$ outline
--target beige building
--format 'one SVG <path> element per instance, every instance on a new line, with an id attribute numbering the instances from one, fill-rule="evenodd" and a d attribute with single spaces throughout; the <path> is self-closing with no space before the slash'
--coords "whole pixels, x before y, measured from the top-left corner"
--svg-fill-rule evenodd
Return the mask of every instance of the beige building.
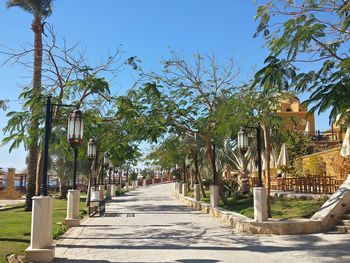
<path id="1" fill-rule="evenodd" d="M 283 122 L 282 128 L 286 130 L 291 129 L 295 129 L 299 131 L 305 131 L 308 124 L 308 132 L 311 134 L 315 134 L 315 122 L 313 113 L 308 112 L 307 106 L 301 104 L 299 99 L 295 95 L 283 100 L 282 99 L 280 108 L 277 112 L 277 115 L 282 118 Z"/>

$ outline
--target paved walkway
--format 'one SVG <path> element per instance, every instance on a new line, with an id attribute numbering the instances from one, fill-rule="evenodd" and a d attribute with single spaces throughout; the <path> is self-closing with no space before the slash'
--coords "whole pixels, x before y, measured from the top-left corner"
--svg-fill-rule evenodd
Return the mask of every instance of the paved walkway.
<path id="1" fill-rule="evenodd" d="M 350 235 L 334 234 L 321 234 L 294 236 L 251 236 L 240 233 L 236 233 L 211 216 L 197 212 L 185 206 L 172 195 L 173 183 L 140 188 L 123 197 L 119 197 L 108 205 L 106 218 L 90 218 L 84 221 L 82 226 L 74 228 L 62 239 L 58 242 L 56 250 L 56 262 L 181 262 L 185 263 L 212 262 L 288 262 L 350 262 Z"/>

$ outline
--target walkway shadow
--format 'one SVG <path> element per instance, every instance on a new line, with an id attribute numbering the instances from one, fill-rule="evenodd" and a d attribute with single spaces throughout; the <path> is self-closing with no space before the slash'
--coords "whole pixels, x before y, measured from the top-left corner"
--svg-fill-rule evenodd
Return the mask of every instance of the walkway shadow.
<path id="1" fill-rule="evenodd" d="M 174 262 L 189 263 L 212 263 L 219 262 L 221 261 L 210 259 L 180 259 L 182 260 L 177 260 Z"/>
<path id="2" fill-rule="evenodd" d="M 98 262 L 105 263 L 103 262 L 108 263 L 112 261 L 104 260 L 86 260 L 88 259 L 81 260 L 75 259 L 59 258 L 55 258 L 53 262 L 60 263 L 68 262 L 77 263 L 92 262 L 90 263 L 94 262 Z"/>

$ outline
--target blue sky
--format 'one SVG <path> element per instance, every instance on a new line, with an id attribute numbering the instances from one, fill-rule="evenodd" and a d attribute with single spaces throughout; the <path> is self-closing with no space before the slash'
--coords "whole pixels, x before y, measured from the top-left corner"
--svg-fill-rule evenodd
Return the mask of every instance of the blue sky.
<path id="1" fill-rule="evenodd" d="M 268 53 L 266 49 L 262 48 L 263 43 L 262 39 L 252 39 L 256 26 L 254 19 L 256 7 L 252 0 L 146 0 L 105 0 L 101 1 L 91 0 L 55 0 L 53 14 L 47 21 L 54 25 L 55 29 L 72 44 L 80 42 L 81 47 L 86 48 L 86 55 L 91 63 L 97 62 L 120 45 L 125 52 L 125 58 L 136 55 L 142 60 L 142 67 L 147 70 L 159 70 L 159 61 L 169 56 L 169 48 L 182 52 L 187 56 L 197 52 L 214 52 L 222 59 L 233 56 L 239 65 L 241 71 L 240 80 L 245 82 L 252 74 L 253 70 L 262 66 L 264 58 Z M 32 17 L 18 8 L 6 9 L 5 3 L 1 0 L 0 9 L 0 44 L 8 47 L 19 48 L 23 43 L 33 43 L 33 34 L 30 28 Z M 20 66 L 6 66 L 0 67 L 1 87 L 0 99 L 16 100 L 23 86 L 30 84 L 31 73 Z M 25 153 L 23 149 L 16 150 L 9 154 L 7 146 L 0 147 L 0 167 L 7 167 L 11 166 L 20 169 L 24 167 Z M 125 71 L 116 79 L 111 82 L 113 93 L 122 94 L 133 84 L 133 72 Z M 316 127 L 322 130 L 328 127 L 327 115 L 316 118 Z M 6 122 L 5 113 L 0 111 L 0 128 L 4 126 Z M 16 110 L 19 106 L 16 101 L 10 101 L 10 110 Z M 4 137 L 0 131 L 0 140 Z"/>

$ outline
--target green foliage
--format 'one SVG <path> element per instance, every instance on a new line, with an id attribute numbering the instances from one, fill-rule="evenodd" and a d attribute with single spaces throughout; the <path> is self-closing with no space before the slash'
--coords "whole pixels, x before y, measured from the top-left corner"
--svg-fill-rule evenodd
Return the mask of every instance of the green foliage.
<path id="1" fill-rule="evenodd" d="M 285 141 L 289 156 L 290 161 L 292 165 L 295 160 L 299 157 L 307 155 L 312 153 L 313 148 L 312 142 L 309 136 L 305 135 L 303 132 L 291 130 L 289 130 L 284 133 L 284 141 Z"/>
<path id="2" fill-rule="evenodd" d="M 271 208 L 272 218 L 279 219 L 305 218 L 309 218 L 322 206 L 326 199 L 297 199 L 275 198 L 271 198 Z M 254 218 L 253 203 L 253 197 L 251 196 L 247 198 L 238 199 L 230 198 L 228 205 L 223 205 L 224 208 L 233 211 L 240 213 L 250 218 Z"/>
<path id="3" fill-rule="evenodd" d="M 59 239 L 59 237 L 65 233 L 69 228 L 67 225 L 63 224 L 60 224 L 62 225 L 59 225 L 59 227 L 55 229 L 54 233 L 53 231 L 53 235 L 52 238 L 55 239 Z"/>
<path id="4" fill-rule="evenodd" d="M 118 190 L 120 189 L 116 190 L 116 196 L 120 196 L 125 195 L 128 191 L 129 190 L 123 189 Z"/>
<path id="5" fill-rule="evenodd" d="M 129 178 L 127 179 L 129 179 L 129 183 L 132 181 L 134 181 L 138 179 L 138 174 L 137 173 L 133 171 L 133 172 L 129 174 Z"/>
<path id="6" fill-rule="evenodd" d="M 169 169 L 173 167 L 178 163 L 182 163 L 188 153 L 186 149 L 186 145 L 181 144 L 180 142 L 180 138 L 177 136 L 171 135 L 154 148 L 147 157 L 147 159 L 152 160 L 154 160 L 154 164 L 157 165 L 161 166 L 163 168 L 167 168 Z"/>
<path id="7" fill-rule="evenodd" d="M 51 15 L 52 11 L 52 4 L 53 0 L 7 0 L 7 6 L 8 8 L 15 7 L 19 7 L 25 11 L 32 14 L 36 19 L 43 19 Z"/>
<path id="8" fill-rule="evenodd" d="M 299 1 L 279 0 L 277 1 L 269 1 L 258 7 L 256 18 L 260 21 L 255 36 L 263 35 L 266 45 L 269 49 L 273 57 L 283 57 L 280 61 L 291 67 L 298 65 L 298 63 L 317 62 L 324 62 L 322 63 L 313 63 L 312 70 L 304 72 L 295 68 L 296 72 L 292 85 L 297 91 L 311 91 L 312 93 L 309 99 L 305 102 L 311 106 L 311 112 L 317 111 L 320 113 L 330 109 L 330 122 L 335 121 L 337 115 L 341 114 L 346 122 L 350 121 L 348 111 L 350 107 L 349 101 L 343 99 L 349 96 L 349 65 L 348 50 L 350 35 L 349 29 L 350 19 L 348 15 L 349 9 L 349 1 L 337 1 L 327 0 L 321 1 L 307 0 Z"/>

